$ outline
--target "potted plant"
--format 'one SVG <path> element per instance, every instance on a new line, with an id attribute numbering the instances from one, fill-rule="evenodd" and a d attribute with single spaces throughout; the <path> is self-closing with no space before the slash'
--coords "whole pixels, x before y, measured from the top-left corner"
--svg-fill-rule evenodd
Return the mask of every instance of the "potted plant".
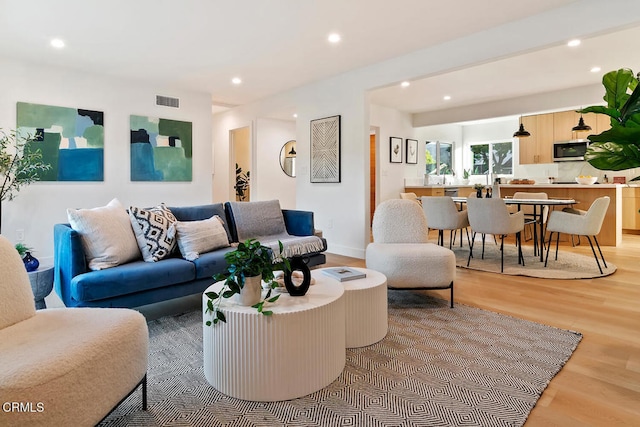
<path id="1" fill-rule="evenodd" d="M 0 233 L 1 231 L 2 207 L 2 202 L 6 200 L 12 200 L 17 194 L 22 186 L 27 185 L 39 180 L 38 173 L 50 169 L 50 165 L 46 164 L 42 162 L 42 155 L 39 149 L 34 150 L 30 143 L 36 140 L 30 135 L 23 136 L 19 135 L 15 130 L 5 131 L 0 128 Z"/>
<path id="2" fill-rule="evenodd" d="M 245 201 L 248 195 L 249 188 L 250 184 L 250 171 L 243 172 L 242 168 L 236 163 L 236 183 L 234 187 L 236 191 L 237 200 L 241 201 Z"/>
<path id="3" fill-rule="evenodd" d="M 639 81 L 640 75 L 635 75 L 631 69 L 621 69 L 606 73 L 603 77 L 602 82 L 606 92 L 603 99 L 607 102 L 607 106 L 591 106 L 578 111 L 582 113 L 589 113 L 604 114 L 610 117 L 611 128 L 596 135 L 589 135 L 588 139 L 592 142 L 586 151 L 585 160 L 597 169 L 618 171 L 640 167 L 640 88 Z M 639 180 L 640 176 L 632 179 Z"/>
<path id="4" fill-rule="evenodd" d="M 264 310 L 265 303 L 274 303 L 281 295 L 271 296 L 272 290 L 279 285 L 274 279 L 273 270 L 290 269 L 287 259 L 280 257 L 281 262 L 274 264 L 272 250 L 253 238 L 239 243 L 237 249 L 224 255 L 228 265 L 227 270 L 214 276 L 215 281 L 224 281 L 223 288 L 219 292 L 206 292 L 205 294 L 208 298 L 205 314 L 211 313 L 213 319 L 206 322 L 207 326 L 221 322 L 226 322 L 226 318 L 220 308 L 221 298 L 232 298 L 235 294 L 240 303 L 254 307 L 261 314 L 268 316 L 274 313 L 269 310 Z M 262 280 L 270 285 L 264 298 L 261 298 L 262 288 Z M 284 251 L 282 243 L 278 242 L 280 254 Z"/>
<path id="5" fill-rule="evenodd" d="M 30 247 L 29 247 L 22 243 L 16 243 L 15 247 L 23 261 L 26 269 L 29 272 L 37 270 L 39 266 L 39 261 L 34 257 L 30 253 L 34 250 Z"/>
<path id="6" fill-rule="evenodd" d="M 470 169 L 463 169 L 463 184 L 466 185 L 469 183 L 470 175 Z"/>
<path id="7" fill-rule="evenodd" d="M 484 189 L 484 185 L 479 183 L 475 183 L 473 187 L 476 191 L 476 197 L 478 198 L 482 198 L 482 190 Z"/>

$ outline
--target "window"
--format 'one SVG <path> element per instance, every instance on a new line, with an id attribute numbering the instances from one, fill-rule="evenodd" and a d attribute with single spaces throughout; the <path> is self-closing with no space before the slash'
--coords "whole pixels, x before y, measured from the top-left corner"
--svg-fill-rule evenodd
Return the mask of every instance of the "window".
<path id="1" fill-rule="evenodd" d="M 452 174 L 453 166 L 453 143 L 440 142 L 438 141 L 433 142 L 427 141 L 425 147 L 426 147 L 425 154 L 425 174 L 438 175 Z"/>
<path id="2" fill-rule="evenodd" d="M 495 174 L 508 175 L 513 174 L 513 159 L 512 142 L 495 142 L 497 143 L 477 144 L 472 144 L 470 148 L 472 156 L 472 162 L 471 175 Z"/>

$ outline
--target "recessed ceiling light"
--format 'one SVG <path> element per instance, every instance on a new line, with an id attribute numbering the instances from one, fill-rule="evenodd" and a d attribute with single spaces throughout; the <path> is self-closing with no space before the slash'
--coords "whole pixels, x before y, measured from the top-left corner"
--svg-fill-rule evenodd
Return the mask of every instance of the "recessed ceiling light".
<path id="1" fill-rule="evenodd" d="M 232 83 L 236 85 L 238 85 L 242 83 L 242 81 L 239 77 L 236 77 L 232 78 Z"/>
<path id="2" fill-rule="evenodd" d="M 409 86 L 410 86 L 410 82 L 406 81 L 404 81 L 401 83 L 401 87 L 405 88 Z"/>
<path id="3" fill-rule="evenodd" d="M 299 117 L 298 116 L 297 113 L 294 113 L 293 116 L 295 118 Z"/>
<path id="4" fill-rule="evenodd" d="M 594 73 L 599 72 L 601 71 L 601 67 L 597 66 L 593 66 L 595 67 L 592 67 L 590 71 Z"/>
<path id="5" fill-rule="evenodd" d="M 328 41 L 332 43 L 337 43 L 341 40 L 341 36 L 337 33 L 331 33 L 328 37 Z"/>
<path id="6" fill-rule="evenodd" d="M 574 39 L 572 40 L 571 40 L 566 44 L 570 47 L 575 47 L 580 45 L 581 43 L 582 42 L 578 39 Z"/>
<path id="7" fill-rule="evenodd" d="M 446 101 L 447 101 L 451 99 L 451 96 L 447 95 L 446 95 L 442 98 Z"/>
<path id="8" fill-rule="evenodd" d="M 57 38 L 55 38 L 50 41 L 51 46 L 59 49 L 63 48 L 65 46 L 65 42 L 61 39 Z"/>

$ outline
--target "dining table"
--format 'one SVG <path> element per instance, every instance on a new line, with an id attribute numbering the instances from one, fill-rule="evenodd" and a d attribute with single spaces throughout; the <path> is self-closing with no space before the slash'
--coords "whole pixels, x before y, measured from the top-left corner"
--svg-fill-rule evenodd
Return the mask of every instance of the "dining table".
<path id="1" fill-rule="evenodd" d="M 567 198 L 532 199 L 506 197 L 502 199 L 506 205 L 517 205 L 519 211 L 523 205 L 533 206 L 533 220 L 539 225 L 539 246 L 538 244 L 540 262 L 544 262 L 543 252 L 544 246 L 544 242 L 545 230 L 544 232 L 545 223 L 543 216 L 545 206 L 551 207 L 562 206 L 571 206 L 577 203 L 575 199 Z M 453 201 L 461 205 L 465 204 L 467 200 L 467 197 L 452 197 Z"/>

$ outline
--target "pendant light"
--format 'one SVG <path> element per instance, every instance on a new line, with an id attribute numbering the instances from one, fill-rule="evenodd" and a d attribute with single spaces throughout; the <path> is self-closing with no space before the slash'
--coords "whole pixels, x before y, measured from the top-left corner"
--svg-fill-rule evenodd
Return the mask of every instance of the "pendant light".
<path id="1" fill-rule="evenodd" d="M 530 132 L 526 131 L 520 117 L 520 125 L 518 131 L 516 131 L 513 135 L 513 137 L 517 137 L 520 138 L 524 137 L 528 137 L 531 135 Z"/>
<path id="2" fill-rule="evenodd" d="M 593 129 L 589 126 L 590 125 L 585 124 L 584 120 L 581 113 L 581 115 L 578 124 L 572 128 L 572 131 L 589 131 Z"/>

